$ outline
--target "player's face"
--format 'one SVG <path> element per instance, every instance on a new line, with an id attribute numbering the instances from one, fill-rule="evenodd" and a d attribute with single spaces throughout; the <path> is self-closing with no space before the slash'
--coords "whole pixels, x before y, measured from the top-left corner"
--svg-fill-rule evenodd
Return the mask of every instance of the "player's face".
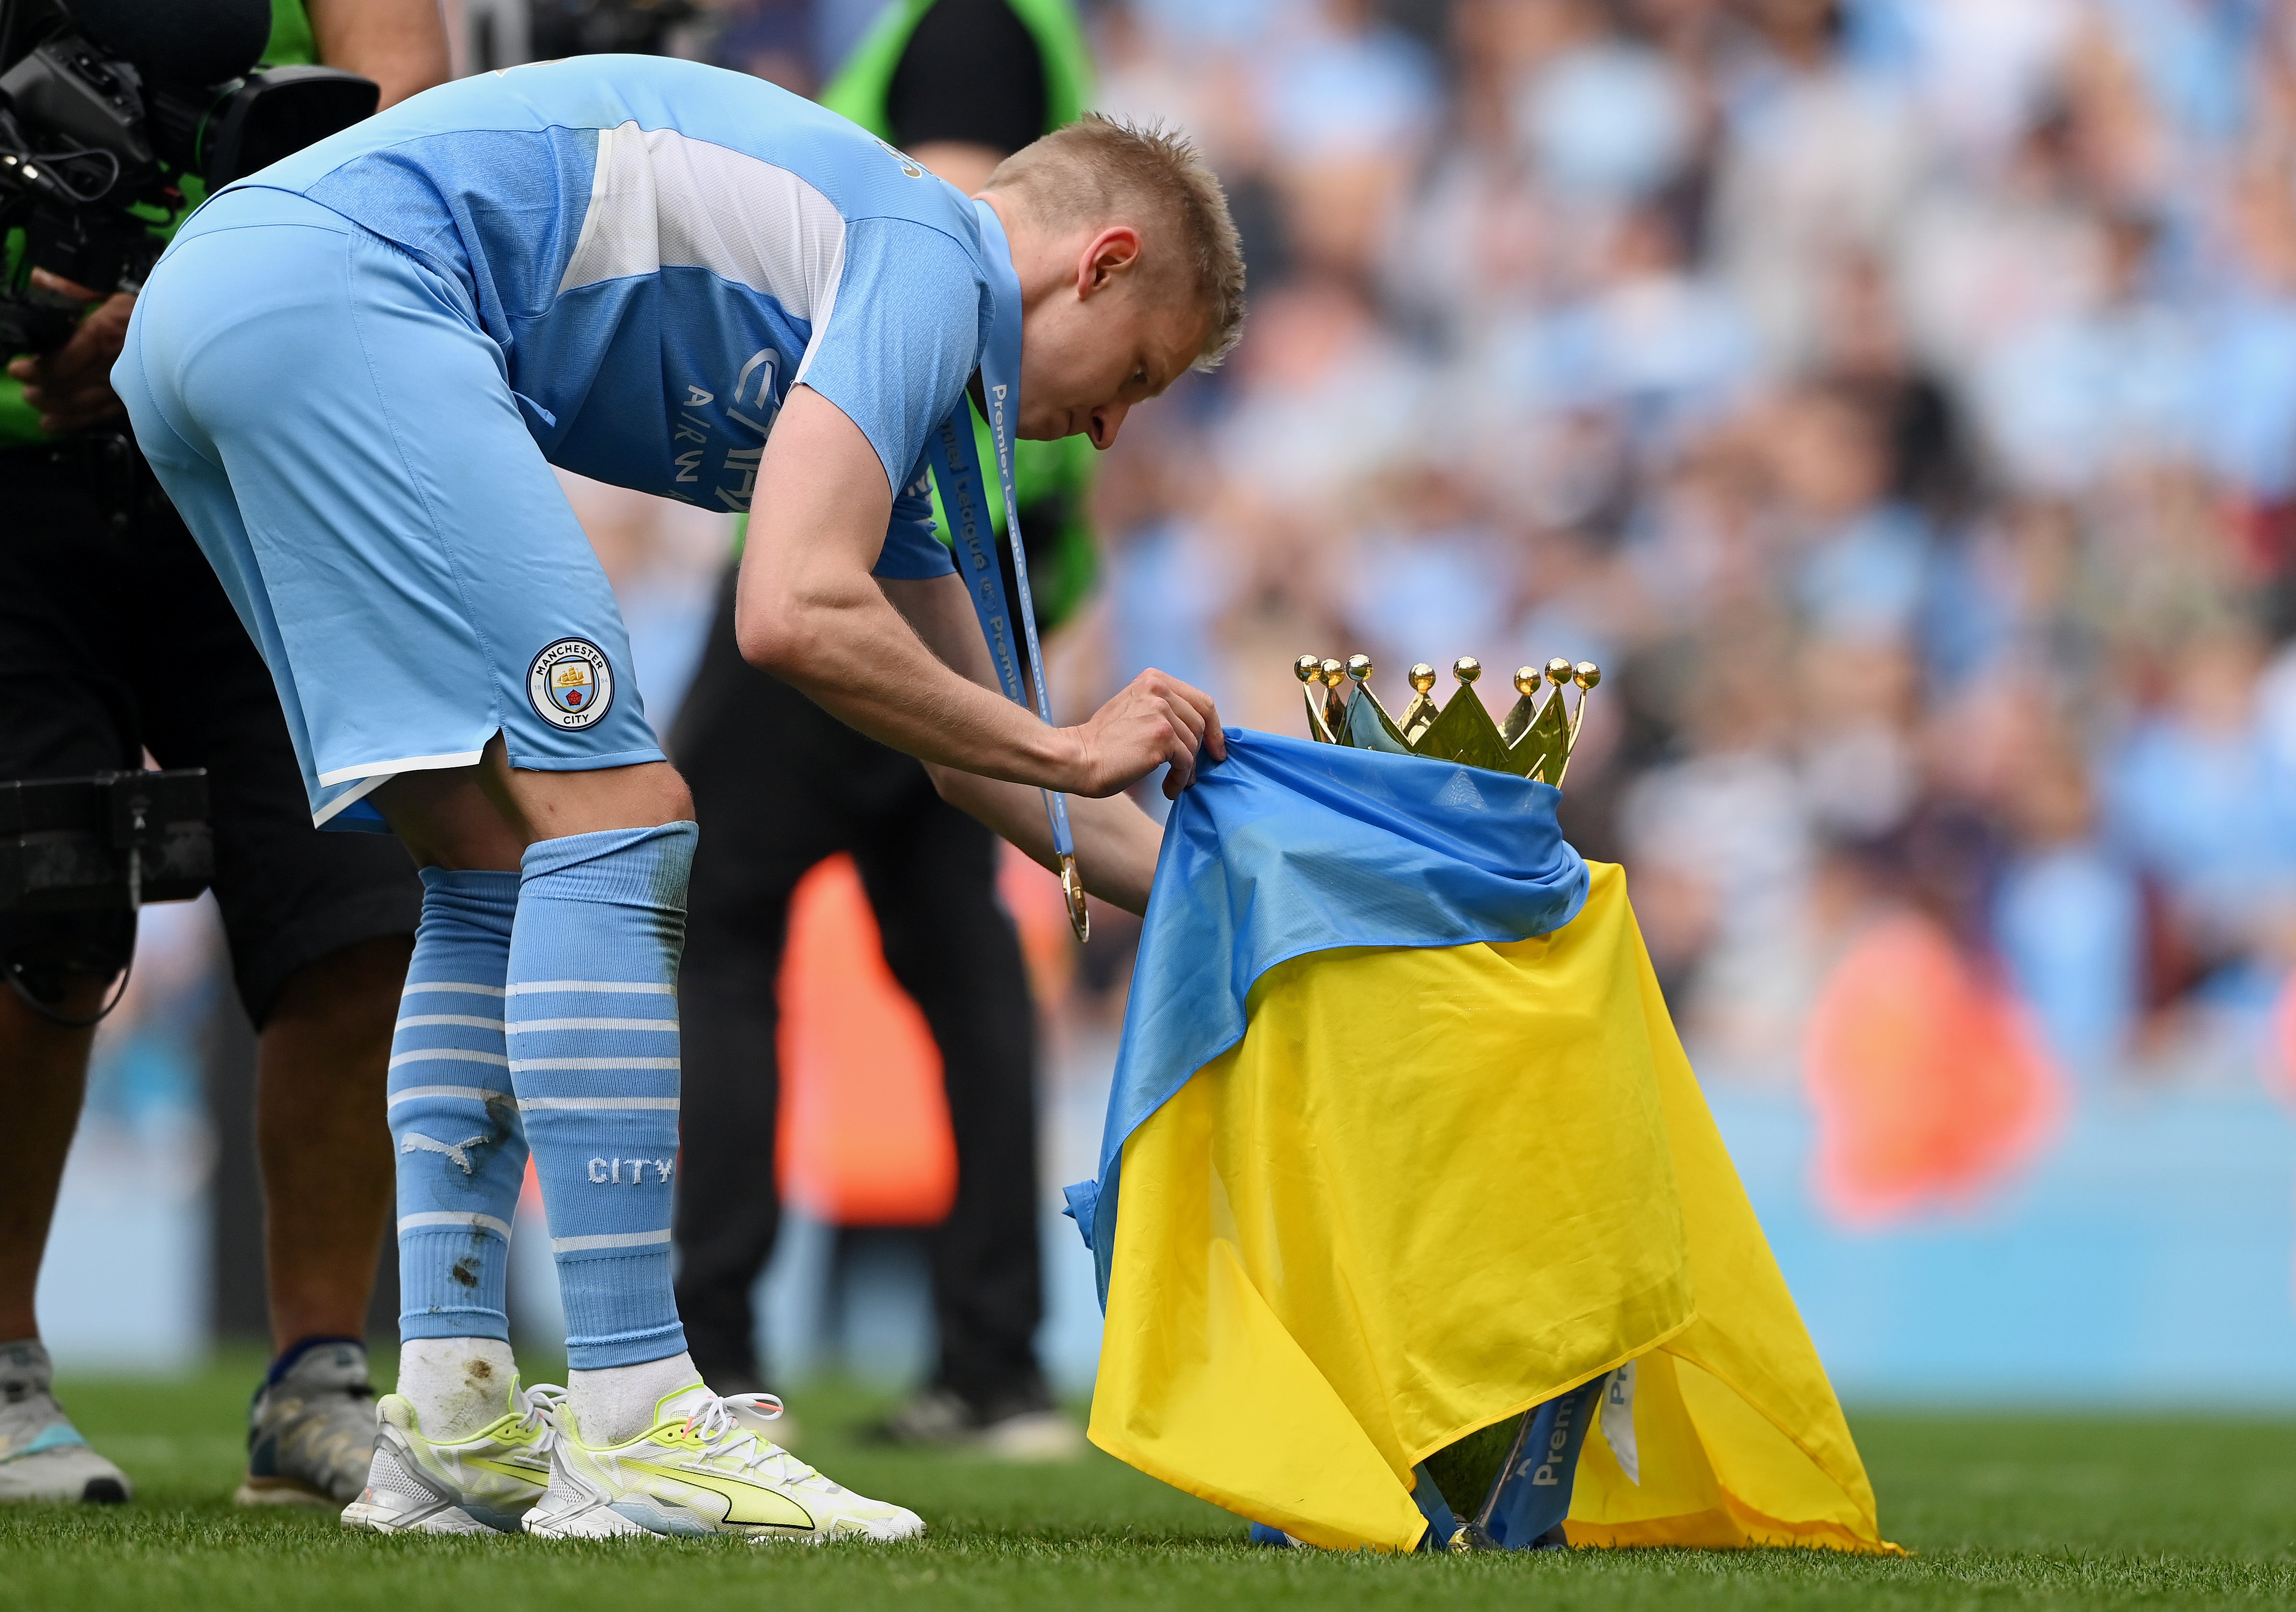
<path id="1" fill-rule="evenodd" d="M 1177 299 L 1163 299 L 1128 271 L 1133 255 L 1119 242 L 1111 254 L 1105 238 L 1079 253 L 1077 285 L 1071 293 L 1055 296 L 1030 310 L 1024 329 L 1020 437 L 1047 440 L 1083 433 L 1103 450 L 1113 443 L 1131 407 L 1162 391 L 1192 364 L 1205 337 L 1206 317 Z"/>

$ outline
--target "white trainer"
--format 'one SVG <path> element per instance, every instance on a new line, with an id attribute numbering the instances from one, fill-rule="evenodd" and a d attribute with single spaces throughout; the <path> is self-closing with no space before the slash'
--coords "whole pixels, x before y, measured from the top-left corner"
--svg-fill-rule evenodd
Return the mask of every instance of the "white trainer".
<path id="1" fill-rule="evenodd" d="M 909 1510 L 857 1494 L 837 1485 L 771 1440 L 767 1427 L 782 1414 L 781 1401 L 766 1393 L 718 1397 L 699 1383 L 661 1398 L 652 1429 L 623 1443 L 596 1447 L 583 1443 L 571 1418 L 562 1408 L 547 1493 L 525 1516 L 526 1532 L 551 1538 L 599 1538 L 628 1535 L 700 1536 L 721 1534 L 816 1543 L 849 1539 L 895 1541 L 921 1535 L 925 1524 Z"/>
<path id="2" fill-rule="evenodd" d="M 551 1452 L 557 1439 L 554 1415 L 566 1391 L 547 1384 L 522 1389 L 513 1378 L 506 1413 L 462 1439 L 433 1441 L 422 1435 L 413 1402 L 395 1394 L 379 1401 L 377 1437 L 366 1488 L 341 1514 L 342 1526 L 357 1532 L 444 1534 L 514 1533 L 551 1482 Z"/>
<path id="3" fill-rule="evenodd" d="M 259 1388 L 250 1407 L 249 1471 L 233 1498 L 241 1506 L 292 1506 L 338 1509 L 358 1494 L 370 1470 L 378 1428 L 365 1348 L 353 1341 L 338 1340 L 308 1347 L 283 1375 Z"/>
<path id="4" fill-rule="evenodd" d="M 93 1450 L 71 1423 L 52 1392 L 52 1371 L 46 1350 L 35 1339 L 0 1344 L 0 1502 L 21 1501 L 119 1503 L 132 1498 L 132 1484 L 116 1465 Z"/>

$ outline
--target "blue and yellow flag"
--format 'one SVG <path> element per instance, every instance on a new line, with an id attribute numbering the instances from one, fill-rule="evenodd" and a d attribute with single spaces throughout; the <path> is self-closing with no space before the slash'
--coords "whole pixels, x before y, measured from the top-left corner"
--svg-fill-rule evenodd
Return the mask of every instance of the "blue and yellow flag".
<path id="1" fill-rule="evenodd" d="M 1171 1484 L 1318 1546 L 1411 1550 L 1429 1526 L 1413 1494 L 1414 1469 L 1438 1450 L 1633 1361 L 1631 1403 L 1606 1403 L 1582 1456 L 1566 1531 L 1573 1543 L 1795 1544 L 1887 1550 L 1856 1447 L 1674 1034 L 1616 868 L 1583 863 L 1555 827 L 1556 791 L 1543 784 L 1431 761 L 1231 731 L 1226 761 L 1203 769 L 1168 825 L 1130 998 L 1097 1181 L 1070 1189 L 1070 1205 L 1095 1252 L 1106 1322 L 1089 1436 L 1104 1450 Z"/>

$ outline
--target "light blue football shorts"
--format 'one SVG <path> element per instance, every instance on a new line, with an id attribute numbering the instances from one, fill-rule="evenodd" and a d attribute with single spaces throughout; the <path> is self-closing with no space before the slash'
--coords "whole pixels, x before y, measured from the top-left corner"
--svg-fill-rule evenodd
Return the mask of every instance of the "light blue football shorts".
<path id="1" fill-rule="evenodd" d="M 461 291 L 395 246 L 300 195 L 258 188 L 220 194 L 186 222 L 146 284 L 112 376 L 144 452 L 217 574 L 273 674 L 318 824 L 381 827 L 362 797 L 398 772 L 470 766 L 497 731 L 515 768 L 586 770 L 664 759 L 634 683 L 626 632 L 605 574 L 513 401 L 503 357 Z"/>

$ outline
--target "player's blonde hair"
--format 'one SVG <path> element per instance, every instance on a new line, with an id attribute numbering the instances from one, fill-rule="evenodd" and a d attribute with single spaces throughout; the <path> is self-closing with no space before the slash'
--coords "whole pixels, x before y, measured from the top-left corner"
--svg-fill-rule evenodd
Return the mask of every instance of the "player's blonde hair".
<path id="1" fill-rule="evenodd" d="M 1140 127 L 1088 111 L 1084 117 L 1038 139 L 1005 160 L 994 172 L 986 188 L 1015 194 L 1034 216 L 1055 229 L 1138 220 L 1146 234 L 1177 242 L 1180 250 L 1171 267 L 1181 276 L 1185 292 L 1209 315 L 1210 327 L 1193 367 L 1214 368 L 1239 341 L 1243 322 L 1245 275 L 1241 243 L 1223 188 L 1191 139 L 1159 123 Z"/>

